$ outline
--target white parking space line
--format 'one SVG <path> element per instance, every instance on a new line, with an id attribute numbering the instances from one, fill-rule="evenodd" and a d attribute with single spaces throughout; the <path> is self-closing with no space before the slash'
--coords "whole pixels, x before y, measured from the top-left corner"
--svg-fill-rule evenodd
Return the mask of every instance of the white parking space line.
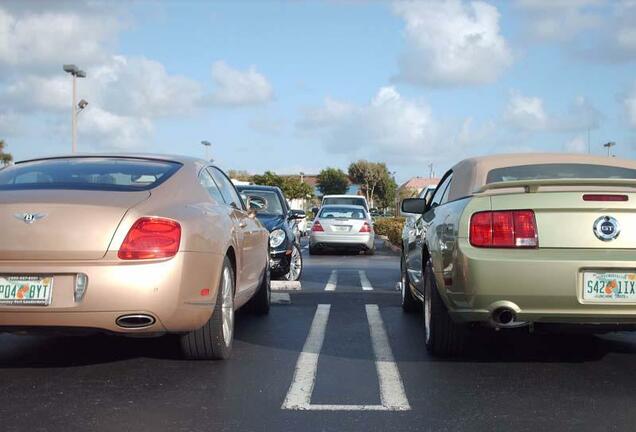
<path id="1" fill-rule="evenodd" d="M 376 359 L 375 363 L 379 381 L 381 401 L 382 405 L 391 410 L 410 410 L 410 405 L 406 396 L 403 383 L 393 355 L 385 328 L 379 309 L 378 305 L 366 304 L 366 309 L 367 319 L 369 324 L 373 348 Z"/>
<path id="2" fill-rule="evenodd" d="M 332 270 L 332 271 L 329 278 L 327 283 L 324 289 L 326 291 L 335 291 L 336 289 L 337 284 L 338 274 L 337 270 Z"/>
<path id="3" fill-rule="evenodd" d="M 291 385 L 280 409 L 318 411 L 405 411 L 411 409 L 397 365 L 390 347 L 387 335 L 378 305 L 365 305 L 375 359 L 376 372 L 378 376 L 381 405 L 353 404 L 310 404 L 315 384 L 319 357 L 325 337 L 325 333 L 330 311 L 330 305 L 320 304 L 317 308 L 309 333 L 298 359 Z"/>
<path id="4" fill-rule="evenodd" d="M 300 291 L 302 288 L 300 281 L 271 281 L 270 285 L 271 291 L 287 291 L 291 290 L 296 291 Z"/>
<path id="5" fill-rule="evenodd" d="M 371 291 L 374 289 L 373 288 L 369 280 L 365 271 L 361 270 L 359 270 L 359 275 L 361 283 L 362 289 L 365 291 Z"/>
<path id="6" fill-rule="evenodd" d="M 330 305 L 326 304 L 319 304 L 313 319 L 309 334 L 306 340 L 297 362 L 292 382 L 288 391 L 285 401 L 283 402 L 282 409 L 306 409 L 310 404 L 316 377 L 319 355 L 323 344 L 326 327 L 330 311 Z"/>

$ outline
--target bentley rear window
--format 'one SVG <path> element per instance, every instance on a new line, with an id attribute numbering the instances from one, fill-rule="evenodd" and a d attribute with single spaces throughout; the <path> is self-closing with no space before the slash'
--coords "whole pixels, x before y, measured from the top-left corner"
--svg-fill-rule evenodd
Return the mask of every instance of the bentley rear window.
<path id="1" fill-rule="evenodd" d="M 636 170 L 627 168 L 590 164 L 535 164 L 531 165 L 526 165 L 498 168 L 488 172 L 486 183 L 491 183 L 522 180 L 545 179 L 582 179 L 599 178 L 636 179 Z"/>
<path id="2" fill-rule="evenodd" d="M 152 189 L 166 180 L 180 168 L 181 164 L 175 162 L 138 159 L 112 158 L 62 158 L 42 160 L 21 163 L 0 171 L 0 190 L 53 189 L 67 189 L 109 191 L 135 191 Z"/>

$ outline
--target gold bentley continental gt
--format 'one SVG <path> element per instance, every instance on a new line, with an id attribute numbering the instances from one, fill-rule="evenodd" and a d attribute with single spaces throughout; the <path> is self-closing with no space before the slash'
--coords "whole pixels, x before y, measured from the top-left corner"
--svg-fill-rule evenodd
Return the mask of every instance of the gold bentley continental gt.
<path id="1" fill-rule="evenodd" d="M 517 327 L 575 327 L 597 332 L 633 329 L 636 322 L 636 161 L 581 155 L 546 154 L 520 154 L 481 157 L 463 160 L 446 173 L 429 202 L 423 199 L 407 199 L 402 202 L 402 212 L 419 215 L 416 226 L 419 235 L 405 245 L 402 267 L 402 304 L 406 311 L 424 310 L 426 348 L 435 355 L 451 355 L 460 353 L 464 342 L 474 327 L 484 325 L 501 329 Z"/>
<path id="2" fill-rule="evenodd" d="M 246 305 L 259 314 L 268 312 L 270 303 L 268 232 L 248 209 L 226 175 L 218 168 L 196 158 L 136 155 L 132 156 L 70 156 L 23 161 L 0 171 L 0 216 L 2 231 L 0 238 L 0 332 L 35 332 L 53 328 L 65 330 L 90 329 L 132 336 L 151 336 L 171 333 L 180 335 L 184 356 L 193 359 L 224 359 L 231 354 L 235 310 Z"/>

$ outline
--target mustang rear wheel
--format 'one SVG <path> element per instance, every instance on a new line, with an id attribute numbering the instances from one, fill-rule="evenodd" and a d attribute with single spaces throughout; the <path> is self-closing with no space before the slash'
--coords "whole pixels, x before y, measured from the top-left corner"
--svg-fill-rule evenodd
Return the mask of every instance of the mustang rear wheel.
<path id="1" fill-rule="evenodd" d="M 223 264 L 214 310 L 208 322 L 202 327 L 181 336 L 181 345 L 184 356 L 189 359 L 196 360 L 217 360 L 229 358 L 231 354 L 234 329 L 234 274 L 230 260 L 226 257 Z"/>
<path id="2" fill-rule="evenodd" d="M 423 309 L 425 333 L 425 344 L 427 349 L 431 354 L 442 357 L 458 355 L 463 352 L 466 333 L 466 329 L 452 320 L 446 307 L 438 291 L 432 269 L 432 263 L 428 262 L 425 269 L 424 280 L 425 288 Z"/>
<path id="3" fill-rule="evenodd" d="M 409 313 L 418 312 L 422 311 L 422 303 L 416 298 L 413 295 L 410 288 L 410 282 L 407 271 L 406 264 L 404 257 L 402 257 L 401 262 L 401 304 L 404 311 Z"/>

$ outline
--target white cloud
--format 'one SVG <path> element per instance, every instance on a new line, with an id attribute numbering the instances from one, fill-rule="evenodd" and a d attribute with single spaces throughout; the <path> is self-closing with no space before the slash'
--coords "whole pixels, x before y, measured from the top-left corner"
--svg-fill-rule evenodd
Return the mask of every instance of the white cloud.
<path id="1" fill-rule="evenodd" d="M 50 129 L 52 136 L 61 136 L 66 133 L 71 96 L 71 77 L 62 71 L 62 63 L 75 63 L 87 72 L 87 78 L 78 80 L 78 98 L 88 99 L 89 107 L 80 115 L 79 128 L 80 136 L 86 136 L 88 144 L 102 148 L 123 149 L 143 148 L 152 135 L 154 121 L 159 117 L 188 115 L 210 103 L 222 106 L 238 106 L 262 103 L 272 99 L 273 91 L 270 82 L 252 66 L 247 71 L 240 71 L 232 68 L 222 61 L 216 62 L 211 69 L 216 91 L 210 95 L 202 83 L 168 71 L 162 63 L 140 56 L 124 56 L 113 53 L 117 37 L 127 21 L 119 6 L 97 2 L 75 2 L 62 0 L 58 2 L 39 1 L 25 2 L 8 1 L 0 5 L 0 94 L 1 126 L 6 122 L 8 109 L 12 112 L 12 119 L 33 122 L 34 114 L 40 114 L 40 125 Z M 3 127 L 5 135 L 8 128 Z"/>
<path id="2" fill-rule="evenodd" d="M 260 73 L 252 66 L 246 71 L 242 71 L 231 67 L 221 60 L 214 62 L 212 69 L 212 75 L 215 85 L 215 89 L 209 99 L 213 104 L 229 106 L 239 106 L 259 104 L 265 103 L 272 100 L 274 92 L 271 85 L 265 76 Z"/>
<path id="3" fill-rule="evenodd" d="M 129 150 L 132 148 L 142 148 L 150 146 L 149 138 L 152 134 L 153 128 L 151 120 L 143 117 L 125 116 L 115 114 L 97 107 L 90 107 L 82 114 L 81 121 L 78 122 L 78 132 L 84 141 L 88 142 L 92 147 L 103 148 L 113 150 Z"/>
<path id="4" fill-rule="evenodd" d="M 566 152 L 573 153 L 586 153 L 588 150 L 588 144 L 584 136 L 580 135 L 565 143 L 562 149 Z"/>
<path id="5" fill-rule="evenodd" d="M 584 98 L 579 96 L 572 102 L 565 113 L 547 113 L 542 98 L 531 96 L 525 96 L 513 90 L 503 115 L 504 121 L 510 126 L 515 129 L 528 132 L 565 132 L 580 131 L 588 129 L 598 129 L 602 114 Z"/>
<path id="6" fill-rule="evenodd" d="M 71 52 L 73 62 L 88 63 L 94 63 L 104 58 L 104 46 L 112 40 L 119 29 L 118 21 L 111 15 L 105 14 L 95 15 L 56 11 L 39 13 L 27 12 L 19 16 L 10 14 L 7 10 L 0 8 L 0 64 L 41 66 L 42 65 L 55 65 L 59 68 Z"/>
<path id="7" fill-rule="evenodd" d="M 518 0 L 516 4 L 523 15 L 526 29 L 533 38 L 541 42 L 559 42 L 565 50 L 577 56 L 596 62 L 623 62 L 636 60 L 636 31 L 633 26 L 636 19 L 636 0 Z"/>
<path id="8" fill-rule="evenodd" d="M 518 0 L 517 5 L 523 9 L 528 23 L 528 29 L 533 36 L 541 40 L 550 41 L 567 41 L 583 31 L 597 28 L 602 24 L 602 20 L 596 13 L 596 7 L 603 4 L 605 0 Z"/>
<path id="9" fill-rule="evenodd" d="M 504 70 L 512 64 L 513 57 L 506 41 L 500 32 L 499 21 L 500 15 L 496 7 L 480 1 L 466 3 L 460 0 L 434 0 L 415 2 L 398 2 L 393 5 L 394 12 L 405 20 L 406 26 L 405 32 L 408 50 L 400 57 L 400 72 L 397 78 L 410 83 L 422 85 L 458 85 L 490 83 L 496 80 Z"/>
<path id="10" fill-rule="evenodd" d="M 317 134 L 328 152 L 343 154 L 354 157 L 380 158 L 389 161 L 411 162 L 435 155 L 441 143 L 436 140 L 438 126 L 432 115 L 430 108 L 423 102 L 416 102 L 405 99 L 392 87 L 382 87 L 368 104 L 358 105 L 327 99 L 322 107 L 305 110 L 304 114 L 297 126 L 303 134 Z"/>
<path id="11" fill-rule="evenodd" d="M 509 124 L 518 129 L 525 130 L 543 130 L 547 128 L 548 122 L 548 118 L 544 108 L 542 99 L 535 97 L 530 97 L 524 96 L 518 93 L 513 93 L 504 112 L 504 118 Z"/>
<path id="12" fill-rule="evenodd" d="M 203 97 L 204 91 L 200 83 L 182 76 L 168 74 L 163 65 L 159 62 L 141 57 L 112 56 L 109 60 L 98 67 L 91 74 L 92 80 L 97 88 L 93 89 L 97 97 L 103 104 L 106 109 L 126 115 L 140 115 L 151 117 L 186 114 L 192 111 Z"/>

